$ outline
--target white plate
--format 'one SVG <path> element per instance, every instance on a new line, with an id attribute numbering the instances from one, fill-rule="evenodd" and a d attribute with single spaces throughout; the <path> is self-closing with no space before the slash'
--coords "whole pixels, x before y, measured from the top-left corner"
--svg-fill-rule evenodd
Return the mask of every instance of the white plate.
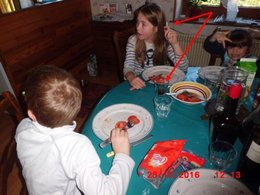
<path id="1" fill-rule="evenodd" d="M 148 80 L 150 76 L 158 75 L 162 74 L 163 77 L 165 77 L 172 71 L 173 67 L 171 66 L 162 65 L 160 66 L 154 66 L 143 71 L 142 76 L 144 80 Z M 170 81 L 169 80 L 169 85 L 171 85 L 177 82 L 183 81 L 185 77 L 185 76 L 184 72 L 177 68 L 173 74 Z M 148 82 L 152 83 L 154 82 L 150 81 Z"/>
<path id="2" fill-rule="evenodd" d="M 221 73 L 222 70 L 226 68 L 225 67 L 219 66 L 208 66 L 204 67 L 201 67 L 198 72 L 199 77 L 203 79 L 207 79 L 206 78 L 212 82 L 214 82 L 215 83 L 220 81 Z"/>
<path id="3" fill-rule="evenodd" d="M 224 178 L 217 178 L 216 175 L 217 170 L 205 169 L 194 169 L 190 171 L 188 171 L 186 177 L 188 178 L 177 178 L 173 184 L 172 184 L 168 193 L 168 195 L 203 195 L 201 194 L 210 195 L 253 195 L 253 193 L 243 184 L 237 180 L 233 178 L 227 174 L 224 175 Z M 199 172 L 199 177 L 195 179 L 196 172 Z"/>
<path id="4" fill-rule="evenodd" d="M 116 104 L 105 108 L 98 113 L 95 117 L 93 121 L 92 126 L 94 132 L 96 136 L 103 140 L 107 139 L 110 135 L 111 130 L 115 127 L 115 124 L 119 121 L 127 121 L 128 117 L 132 115 L 134 115 L 141 121 L 133 127 L 129 129 L 128 128 L 128 132 L 129 138 L 131 143 L 137 141 L 142 138 L 146 136 L 152 129 L 153 125 L 153 119 L 151 114 L 144 108 L 140 106 L 133 104 Z"/>

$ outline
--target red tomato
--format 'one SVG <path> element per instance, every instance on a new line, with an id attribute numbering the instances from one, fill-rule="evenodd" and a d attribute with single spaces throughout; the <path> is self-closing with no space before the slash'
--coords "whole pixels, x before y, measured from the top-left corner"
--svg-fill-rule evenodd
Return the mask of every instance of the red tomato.
<path id="1" fill-rule="evenodd" d="M 154 75 L 150 77 L 148 78 L 155 83 L 164 83 L 165 82 L 165 78 L 160 74 L 161 75 Z"/>
<path id="2" fill-rule="evenodd" d="M 128 117 L 128 122 L 135 124 L 141 123 L 140 122 L 140 120 L 134 115 L 132 115 Z"/>
<path id="3" fill-rule="evenodd" d="M 115 124 L 115 128 L 117 128 L 124 129 L 126 126 L 127 122 L 123 121 L 119 121 Z"/>
<path id="4" fill-rule="evenodd" d="M 184 101 L 187 101 L 187 96 L 184 95 L 184 94 L 181 94 L 177 95 L 177 98 Z"/>
<path id="5" fill-rule="evenodd" d="M 197 95 L 190 92 L 184 92 L 182 93 L 178 95 L 177 94 L 177 98 L 183 101 L 190 102 L 199 102 L 200 100 L 197 96 Z"/>

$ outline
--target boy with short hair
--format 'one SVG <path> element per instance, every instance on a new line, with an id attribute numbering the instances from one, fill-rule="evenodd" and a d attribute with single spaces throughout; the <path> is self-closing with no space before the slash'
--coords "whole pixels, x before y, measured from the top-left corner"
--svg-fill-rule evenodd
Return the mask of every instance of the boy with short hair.
<path id="1" fill-rule="evenodd" d="M 28 107 L 28 118 L 23 119 L 17 128 L 16 135 L 17 149 L 18 157 L 23 168 L 23 173 L 29 194 L 37 194 L 41 195 L 48 194 L 66 194 L 71 195 L 84 193 L 85 194 L 109 194 L 113 195 L 126 193 L 131 175 L 134 165 L 134 161 L 129 157 L 130 147 L 127 131 L 116 129 L 112 130 L 111 137 L 112 145 L 113 149 L 116 154 L 109 175 L 104 175 L 100 168 L 100 160 L 91 142 L 86 136 L 74 132 L 76 125 L 75 119 L 80 109 L 82 96 L 79 84 L 71 74 L 59 68 L 52 66 L 42 66 L 34 69 L 27 79 L 25 87 L 26 96 L 26 100 Z"/>

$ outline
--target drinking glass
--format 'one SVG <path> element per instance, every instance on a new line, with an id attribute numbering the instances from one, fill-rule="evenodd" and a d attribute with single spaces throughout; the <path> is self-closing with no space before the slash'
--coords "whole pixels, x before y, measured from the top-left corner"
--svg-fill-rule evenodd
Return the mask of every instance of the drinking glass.
<path id="1" fill-rule="evenodd" d="M 159 95 L 164 95 L 167 91 L 168 93 L 168 88 L 169 82 L 165 80 L 162 82 L 154 83 L 155 87 L 156 94 Z"/>
<path id="2" fill-rule="evenodd" d="M 156 96 L 155 96 L 154 100 L 155 108 L 157 115 L 160 118 L 167 118 L 168 114 L 169 114 L 171 109 L 172 99 L 170 96 L 164 95 L 158 95 Z"/>
<path id="3" fill-rule="evenodd" d="M 229 143 L 224 141 L 223 141 L 220 140 L 212 142 L 209 146 L 209 156 L 211 164 L 214 168 L 220 171 L 224 171 L 228 168 L 229 168 L 232 163 L 236 157 L 237 156 L 237 152 L 233 146 Z"/>
<path id="4" fill-rule="evenodd" d="M 220 86 L 221 80 L 221 71 L 217 72 L 215 72 L 209 73 L 205 75 L 204 84 L 211 90 L 212 94 L 212 99 L 217 97 L 218 91 Z"/>
<path id="5" fill-rule="evenodd" d="M 223 111 L 230 87 L 232 84 L 236 83 L 241 84 L 241 85 L 243 88 L 243 90 L 240 97 L 239 102 L 237 109 L 237 114 L 239 111 L 240 105 L 242 104 L 244 95 L 246 90 L 246 82 L 248 75 L 248 73 L 238 68 L 226 68 L 223 73 L 222 79 L 218 93 L 217 98 L 216 106 L 215 107 L 217 111 Z"/>

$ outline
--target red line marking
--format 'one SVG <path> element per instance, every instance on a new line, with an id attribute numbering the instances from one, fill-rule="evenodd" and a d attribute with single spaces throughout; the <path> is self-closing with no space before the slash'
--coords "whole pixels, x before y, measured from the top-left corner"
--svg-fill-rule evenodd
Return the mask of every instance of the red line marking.
<path id="1" fill-rule="evenodd" d="M 198 37 L 201 32 L 204 28 L 209 19 L 211 18 L 213 13 L 211 12 L 207 12 L 207 13 L 196 16 L 179 21 L 180 20 L 175 21 L 173 24 L 174 26 L 175 24 L 175 26 L 188 21 L 196 19 L 202 17 L 207 16 L 207 17 L 202 25 L 196 33 L 183 53 L 179 59 L 176 63 L 171 72 L 166 76 L 166 80 L 169 81 L 171 79 L 172 75 L 177 67 L 178 67 L 181 61 L 189 50 L 195 41 Z"/>

